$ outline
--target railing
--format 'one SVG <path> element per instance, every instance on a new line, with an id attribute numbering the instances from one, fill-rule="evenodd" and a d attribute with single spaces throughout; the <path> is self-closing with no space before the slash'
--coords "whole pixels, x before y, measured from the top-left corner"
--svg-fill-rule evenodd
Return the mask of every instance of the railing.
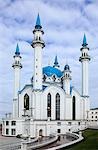
<path id="1" fill-rule="evenodd" d="M 56 141 L 57 141 L 58 137 L 57 136 L 55 137 L 48 137 L 44 139 L 38 138 L 40 139 L 36 139 L 38 140 L 36 141 L 32 143 L 33 142 L 29 143 L 23 142 L 21 146 L 21 150 L 30 150 L 40 148 L 44 146 L 48 145 Z"/>
<path id="2" fill-rule="evenodd" d="M 74 133 L 66 133 L 67 136 L 74 138 L 74 140 L 68 143 L 62 144 L 62 145 L 51 148 L 47 149 L 50 150 L 57 150 L 67 147 L 71 145 L 75 145 L 74 144 L 79 142 L 83 140 L 85 138 L 82 137 L 82 133 L 80 131 L 79 135 Z"/>

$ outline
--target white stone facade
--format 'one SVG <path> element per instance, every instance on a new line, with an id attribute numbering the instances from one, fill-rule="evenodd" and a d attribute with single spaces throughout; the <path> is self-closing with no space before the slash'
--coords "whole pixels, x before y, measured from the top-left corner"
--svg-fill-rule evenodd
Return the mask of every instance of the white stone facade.
<path id="1" fill-rule="evenodd" d="M 94 126 L 95 125 L 96 126 L 97 125 L 98 127 L 98 108 L 94 108 L 96 109 L 90 109 L 90 111 L 88 111 L 88 119 L 89 125 Z"/>
<path id="2" fill-rule="evenodd" d="M 83 44 L 81 50 L 82 55 L 79 60 L 81 61 L 82 65 L 82 97 L 77 91 L 75 88 L 70 85 L 71 75 L 71 73 L 70 68 L 68 64 L 66 64 L 63 71 L 61 71 L 58 64 L 57 57 L 56 58 L 54 64 L 54 66 L 47 66 L 43 68 L 42 67 L 42 49 L 44 48 L 45 44 L 43 40 L 42 39 L 43 32 L 42 27 L 40 23 L 40 19 L 38 14 L 36 25 L 34 31 L 33 30 L 34 35 L 34 39 L 32 43 L 32 47 L 34 48 L 34 75 L 33 75 L 31 84 L 27 85 L 22 89 L 21 90 L 19 89 L 20 85 L 20 70 L 22 66 L 20 62 L 20 53 L 18 48 L 18 50 L 16 49 L 15 57 L 15 61 L 16 63 L 16 58 L 18 58 L 18 65 L 14 64 L 13 66 L 15 74 L 14 94 L 13 103 L 13 112 L 12 117 L 3 119 L 3 127 L 2 134 L 6 136 L 15 136 L 19 134 L 23 134 L 21 135 L 26 136 L 36 137 L 41 135 L 46 136 L 53 134 L 63 133 L 76 131 L 84 129 L 86 127 L 87 113 L 90 109 L 88 90 L 88 64 L 90 59 L 88 57 L 88 47 L 86 47 L 85 42 L 85 40 Z M 85 50 L 86 55 L 83 55 Z"/>

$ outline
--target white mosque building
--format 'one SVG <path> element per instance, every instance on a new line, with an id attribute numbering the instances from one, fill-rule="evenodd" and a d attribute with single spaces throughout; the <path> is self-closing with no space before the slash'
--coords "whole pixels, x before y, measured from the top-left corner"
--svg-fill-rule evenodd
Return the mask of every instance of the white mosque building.
<path id="1" fill-rule="evenodd" d="M 43 37 L 44 32 L 41 25 L 39 14 L 38 14 L 35 27 L 33 31 L 34 37 L 33 41 L 31 45 L 34 51 L 34 73 L 30 84 L 25 86 L 20 90 L 20 73 L 22 69 L 20 50 L 19 52 L 19 47 L 17 44 L 16 51 L 14 57 L 14 62 L 12 66 L 14 71 L 14 88 L 13 107 L 13 111 L 12 116 L 7 116 L 3 121 L 2 134 L 6 136 L 15 136 L 21 134 L 24 136 L 36 137 L 41 136 L 48 136 L 52 134 L 56 134 L 61 133 L 65 134 L 67 132 L 72 132 L 84 129 L 86 126 L 88 115 L 87 113 L 90 109 L 90 103 L 88 91 L 88 67 L 90 59 L 88 45 L 86 41 L 86 36 L 84 35 L 82 47 L 80 50 L 81 51 L 81 55 L 79 59 L 82 65 L 81 71 L 82 73 L 82 90 L 81 95 L 70 83 L 72 78 L 71 76 L 71 72 L 70 68 L 68 64 L 65 65 L 63 70 L 61 70 L 56 55 L 53 66 L 47 66 L 43 68 L 42 65 L 42 51 L 45 46 L 45 42 L 43 41 Z"/>

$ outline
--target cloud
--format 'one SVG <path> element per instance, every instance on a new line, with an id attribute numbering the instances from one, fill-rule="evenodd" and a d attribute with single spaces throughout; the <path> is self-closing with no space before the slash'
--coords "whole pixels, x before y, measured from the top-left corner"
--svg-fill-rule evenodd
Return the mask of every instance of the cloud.
<path id="1" fill-rule="evenodd" d="M 36 20 L 37 13 L 39 12 L 41 17 L 41 22 L 43 29 L 45 33 L 43 38 L 46 44 L 46 46 L 43 52 L 43 66 L 50 64 L 53 65 L 54 61 L 54 58 L 57 53 L 58 58 L 62 71 L 66 63 L 66 59 L 68 59 L 68 62 L 72 71 L 72 83 L 81 93 L 81 64 L 78 60 L 81 54 L 80 50 L 82 43 L 83 34 L 85 33 L 87 37 L 87 41 L 89 45 L 90 49 L 89 53 L 90 53 L 92 59 L 90 63 L 89 70 L 90 93 L 91 101 L 91 107 L 95 107 L 98 106 L 98 100 L 97 102 L 98 92 L 98 75 L 97 71 L 96 66 L 98 66 L 98 45 L 97 47 L 98 41 L 98 16 L 97 9 L 98 1 L 88 0 L 78 0 L 80 1 L 72 0 L 55 0 L 51 1 L 45 0 L 7 0 L 5 1 L 1 1 L 0 6 L 0 63 L 1 61 L 0 68 L 0 78 L 1 76 L 0 85 L 0 116 L 3 116 L 7 112 L 11 111 L 12 106 L 13 92 L 13 87 L 14 71 L 12 67 L 13 60 L 13 56 L 15 52 L 16 44 L 19 43 L 20 51 L 21 52 L 23 69 L 21 71 L 21 89 L 26 83 L 30 83 L 30 79 L 33 74 L 33 50 L 31 46 L 31 43 L 33 39 L 33 35 L 32 31 L 34 27 Z"/>

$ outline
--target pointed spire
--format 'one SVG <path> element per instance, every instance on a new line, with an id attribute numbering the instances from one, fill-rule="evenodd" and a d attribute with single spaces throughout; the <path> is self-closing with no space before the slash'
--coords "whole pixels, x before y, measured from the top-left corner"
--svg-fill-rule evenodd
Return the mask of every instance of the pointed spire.
<path id="1" fill-rule="evenodd" d="M 20 55 L 18 43 L 17 42 L 16 50 L 15 54 L 18 55 Z"/>
<path id="2" fill-rule="evenodd" d="M 88 45 L 86 39 L 86 35 L 84 33 L 83 42 L 82 46 L 84 47 Z"/>
<path id="3" fill-rule="evenodd" d="M 35 28 L 37 29 L 41 29 L 42 28 L 40 18 L 39 14 L 38 12 L 36 23 Z"/>
<path id="4" fill-rule="evenodd" d="M 58 65 L 57 55 L 55 56 L 55 60 L 54 64 L 57 65 Z"/>
<path id="5" fill-rule="evenodd" d="M 52 67 L 60 67 L 58 62 L 57 55 L 55 57 L 54 66 Z"/>

